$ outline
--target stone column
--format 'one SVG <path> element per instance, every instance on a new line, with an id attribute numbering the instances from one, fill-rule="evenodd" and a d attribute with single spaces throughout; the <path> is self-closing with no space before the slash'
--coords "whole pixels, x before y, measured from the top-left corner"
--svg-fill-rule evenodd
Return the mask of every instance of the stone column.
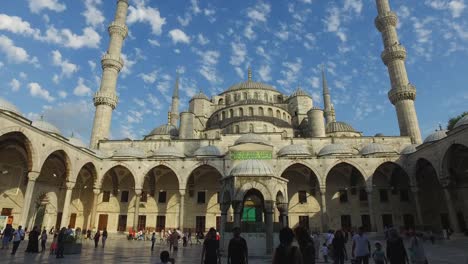
<path id="1" fill-rule="evenodd" d="M 75 185 L 75 182 L 67 182 L 66 185 L 66 193 L 64 202 L 63 206 L 61 223 L 60 226 L 63 227 L 68 227 L 69 223 L 69 214 L 70 210 L 69 209 L 71 205 L 71 201 L 72 191 Z"/>
<path id="2" fill-rule="evenodd" d="M 273 209 L 274 209 L 273 205 L 273 201 L 265 201 L 265 216 L 266 236 L 266 254 L 270 256 L 273 252 Z"/>
<path id="3" fill-rule="evenodd" d="M 89 228 L 93 230 L 96 228 L 96 223 L 97 207 L 99 196 L 99 195 L 101 191 L 99 188 L 94 188 L 93 191 L 94 195 L 93 198 L 93 202 L 91 214 Z"/>
<path id="4" fill-rule="evenodd" d="M 288 203 L 277 203 L 277 208 L 280 213 L 280 218 L 282 223 L 282 227 L 287 227 L 289 226 L 288 215 Z"/>
<path id="5" fill-rule="evenodd" d="M 179 190 L 180 194 L 179 212 L 178 226 L 181 231 L 183 231 L 184 225 L 184 220 L 185 198 L 185 190 Z"/>
<path id="6" fill-rule="evenodd" d="M 454 206 L 448 186 L 443 186 L 443 191 L 445 198 L 449 215 L 450 222 L 450 226 L 454 232 L 461 232 L 458 225 L 458 221 L 456 213 Z"/>
<path id="7" fill-rule="evenodd" d="M 225 248 L 225 237 L 226 231 L 227 215 L 230 205 L 230 203 L 228 202 L 226 203 L 222 203 L 220 204 L 221 216 L 220 234 L 221 238 L 221 245 L 220 245 L 222 252 Z"/>
<path id="8" fill-rule="evenodd" d="M 238 227 L 241 228 L 241 219 L 242 211 L 241 213 L 242 207 L 242 201 L 233 201 L 232 204 L 234 212 L 234 227 Z"/>
<path id="9" fill-rule="evenodd" d="M 366 189 L 368 202 L 369 212 L 369 216 L 371 224 L 370 229 L 370 231 L 378 231 L 377 224 L 375 220 L 375 213 L 373 203 L 372 187 L 367 187 Z"/>
<path id="10" fill-rule="evenodd" d="M 28 227 L 26 226 L 31 205 L 32 197 L 35 185 L 36 180 L 39 176 L 39 174 L 41 173 L 32 171 L 28 173 L 28 181 L 26 191 L 24 197 L 21 216 L 20 225 L 24 228 Z"/>
<path id="11" fill-rule="evenodd" d="M 415 203 L 416 215 L 418 225 L 423 226 L 424 224 L 423 218 L 422 215 L 421 206 L 419 196 L 419 188 L 415 186 L 413 186 L 412 185 L 411 190 L 413 194 L 413 198 Z"/>
<path id="12" fill-rule="evenodd" d="M 133 226 L 133 230 L 138 231 L 138 221 L 139 213 L 140 201 L 142 190 L 140 189 L 135 189 L 135 206 L 134 217 Z"/>
<path id="13" fill-rule="evenodd" d="M 327 214 L 326 197 L 326 189 L 323 185 L 320 189 L 321 197 L 320 203 L 321 209 L 321 218 L 322 228 L 322 232 L 327 232 L 328 230 L 328 218 Z"/>

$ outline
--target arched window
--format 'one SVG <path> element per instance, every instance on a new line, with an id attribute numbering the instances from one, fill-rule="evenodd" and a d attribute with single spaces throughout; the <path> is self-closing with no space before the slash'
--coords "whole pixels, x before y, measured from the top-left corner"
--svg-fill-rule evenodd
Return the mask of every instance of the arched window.
<path id="1" fill-rule="evenodd" d="M 239 96 L 239 94 L 235 94 L 234 96 L 234 100 L 235 102 L 239 101 L 240 94 Z"/>
<path id="2" fill-rule="evenodd" d="M 226 113 L 224 110 L 222 113 L 222 120 L 226 119 Z"/>
<path id="3" fill-rule="evenodd" d="M 243 108 L 239 108 L 239 116 L 242 117 L 244 116 Z"/>
<path id="4" fill-rule="evenodd" d="M 268 108 L 268 116 L 273 117 L 273 112 L 272 108 Z"/>
<path id="5" fill-rule="evenodd" d="M 256 91 L 254 94 L 254 99 L 258 100 L 259 99 L 259 95 Z"/>
<path id="6" fill-rule="evenodd" d="M 230 94 L 226 96 L 226 104 L 230 104 L 231 102 L 231 95 Z"/>
<path id="7" fill-rule="evenodd" d="M 278 109 L 276 112 L 276 116 L 277 118 L 281 118 L 281 113 Z"/>
<path id="8" fill-rule="evenodd" d="M 262 116 L 264 116 L 264 111 L 263 107 L 259 107 L 259 108 L 258 112 L 259 110 L 259 115 Z"/>
<path id="9" fill-rule="evenodd" d="M 248 94 L 249 93 L 245 92 L 243 94 L 243 99 L 246 100 L 248 99 Z"/>
<path id="10" fill-rule="evenodd" d="M 234 117 L 234 111 L 235 110 L 231 109 L 229 111 L 229 117 L 232 118 Z"/>
<path id="11" fill-rule="evenodd" d="M 283 111 L 283 120 L 286 120 L 286 115 Z"/>
<path id="12" fill-rule="evenodd" d="M 267 103 L 269 101 L 268 98 L 268 93 L 265 93 L 264 95 L 264 99 Z"/>
<path id="13" fill-rule="evenodd" d="M 254 132 L 254 128 L 253 124 L 249 124 L 249 132 L 252 133 Z"/>
<path id="14" fill-rule="evenodd" d="M 235 125 L 234 130 L 234 132 L 238 134 L 239 133 L 240 133 L 239 125 Z"/>
<path id="15" fill-rule="evenodd" d="M 249 107 L 249 116 L 254 116 L 254 109 L 251 107 Z"/>
<path id="16" fill-rule="evenodd" d="M 219 99 L 218 103 L 219 105 L 223 105 L 224 103 L 224 99 L 220 98 L 222 99 Z"/>

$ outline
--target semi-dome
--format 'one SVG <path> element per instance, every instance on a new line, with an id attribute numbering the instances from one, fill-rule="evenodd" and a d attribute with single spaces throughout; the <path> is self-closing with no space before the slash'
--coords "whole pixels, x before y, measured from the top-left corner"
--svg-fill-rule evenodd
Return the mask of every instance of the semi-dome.
<path id="1" fill-rule="evenodd" d="M 0 98 L 0 110 L 7 111 L 11 112 L 18 115 L 22 115 L 22 114 L 16 106 L 12 103 L 5 99 L 1 97 Z"/>
<path id="2" fill-rule="evenodd" d="M 235 141 L 235 145 L 245 144 L 247 143 L 251 143 L 267 145 L 271 145 L 263 136 L 256 134 L 251 133 L 243 135 Z"/>
<path id="3" fill-rule="evenodd" d="M 57 127 L 50 123 L 46 121 L 45 121 L 41 118 L 42 119 L 38 120 L 32 122 L 32 126 L 33 126 L 45 132 L 54 134 L 61 135 L 61 133 L 59 129 Z"/>
<path id="4" fill-rule="evenodd" d="M 425 138 L 424 143 L 429 143 L 437 141 L 442 139 L 446 137 L 447 135 L 447 130 L 437 130 Z"/>
<path id="5" fill-rule="evenodd" d="M 408 155 L 416 152 L 417 150 L 417 148 L 415 148 L 419 145 L 415 144 L 410 144 L 412 145 L 408 145 L 404 146 L 400 152 L 400 154 L 404 155 Z"/>
<path id="6" fill-rule="evenodd" d="M 350 125 L 344 122 L 330 122 L 326 127 L 326 133 L 345 132 L 356 132 L 354 128 Z"/>
<path id="7" fill-rule="evenodd" d="M 349 155 L 353 155 L 357 154 L 357 151 L 343 144 L 336 143 L 334 144 L 327 145 L 321 149 L 318 155 L 321 156 L 334 156 Z"/>
<path id="8" fill-rule="evenodd" d="M 195 94 L 191 99 L 191 100 L 196 99 L 202 99 L 210 101 L 208 100 L 210 100 L 208 96 L 206 95 L 201 91 L 198 92 L 200 93 Z"/>
<path id="9" fill-rule="evenodd" d="M 466 115 L 460 119 L 454 126 L 454 128 L 457 128 L 463 126 L 468 125 L 468 115 Z"/>
<path id="10" fill-rule="evenodd" d="M 194 152 L 193 156 L 202 157 L 217 157 L 222 156 L 221 152 L 218 147 L 211 145 L 209 146 L 203 146 L 199 148 Z"/>
<path id="11" fill-rule="evenodd" d="M 291 144 L 293 145 L 289 145 L 282 148 L 278 151 L 278 155 L 279 157 L 288 156 L 310 156 L 312 155 L 306 145 L 300 144 Z"/>
<path id="12" fill-rule="evenodd" d="M 274 171 L 272 167 L 267 162 L 260 160 L 246 160 L 242 161 L 233 168 L 230 173 L 231 176 L 274 176 Z"/>
<path id="13" fill-rule="evenodd" d="M 81 140 L 77 138 L 72 135 L 69 139 L 68 137 L 68 141 L 70 144 L 80 148 L 86 148 L 86 144 Z"/>
<path id="14" fill-rule="evenodd" d="M 378 154 L 385 154 L 396 153 L 396 152 L 391 146 L 383 144 L 377 143 L 370 143 L 361 149 L 360 154 L 364 156 Z"/>
<path id="15" fill-rule="evenodd" d="M 167 135 L 174 137 L 178 136 L 178 129 L 174 126 L 170 124 L 166 124 L 155 128 L 155 129 L 152 130 L 148 136 Z"/>
<path id="16" fill-rule="evenodd" d="M 173 146 L 165 146 L 153 151 L 152 157 L 166 157 L 179 158 L 183 158 L 185 157 L 184 153 L 177 148 Z"/>
<path id="17" fill-rule="evenodd" d="M 145 152 L 142 149 L 134 147 L 126 147 L 124 148 L 123 148 L 116 150 L 112 156 L 112 157 L 127 158 L 145 158 L 146 156 Z"/>

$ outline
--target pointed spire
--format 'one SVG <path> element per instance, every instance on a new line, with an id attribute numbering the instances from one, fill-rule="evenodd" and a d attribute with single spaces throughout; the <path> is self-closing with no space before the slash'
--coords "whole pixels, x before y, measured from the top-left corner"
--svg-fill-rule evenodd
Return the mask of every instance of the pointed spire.
<path id="1" fill-rule="evenodd" d="M 322 78 L 323 94 L 327 94 L 331 93 L 329 91 L 327 82 L 325 72 L 325 67 L 323 63 L 322 65 Z"/>
<path id="2" fill-rule="evenodd" d="M 249 65 L 248 72 L 248 81 L 252 81 L 252 70 L 250 66 Z"/>
<path id="3" fill-rule="evenodd" d="M 180 77 L 178 71 L 177 73 L 176 80 L 175 84 L 172 98 L 179 98 L 179 81 Z"/>

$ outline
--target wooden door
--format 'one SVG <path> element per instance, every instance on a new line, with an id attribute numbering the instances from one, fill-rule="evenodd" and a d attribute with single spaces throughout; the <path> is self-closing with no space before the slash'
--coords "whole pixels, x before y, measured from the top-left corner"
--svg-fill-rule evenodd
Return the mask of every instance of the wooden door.
<path id="1" fill-rule="evenodd" d="M 98 226 L 98 230 L 102 230 L 107 229 L 108 217 L 108 215 L 106 214 L 101 214 L 99 215 Z"/>
<path id="2" fill-rule="evenodd" d="M 55 228 L 59 230 L 62 229 L 60 228 L 65 226 L 61 226 L 62 212 L 58 212 L 57 215 L 56 221 Z M 63 224 L 65 224 L 64 222 Z"/>
<path id="3" fill-rule="evenodd" d="M 119 215 L 118 222 L 118 227 L 117 231 L 125 232 L 126 231 L 127 221 L 127 215 Z"/>
<path id="4" fill-rule="evenodd" d="M 145 215 L 142 215 L 138 216 L 138 223 L 137 227 L 138 231 L 143 230 L 147 229 L 146 228 L 146 217 Z"/>
<path id="5" fill-rule="evenodd" d="M 76 213 L 72 213 L 70 216 L 69 225 L 71 228 L 75 228 L 75 226 L 77 215 Z"/>

